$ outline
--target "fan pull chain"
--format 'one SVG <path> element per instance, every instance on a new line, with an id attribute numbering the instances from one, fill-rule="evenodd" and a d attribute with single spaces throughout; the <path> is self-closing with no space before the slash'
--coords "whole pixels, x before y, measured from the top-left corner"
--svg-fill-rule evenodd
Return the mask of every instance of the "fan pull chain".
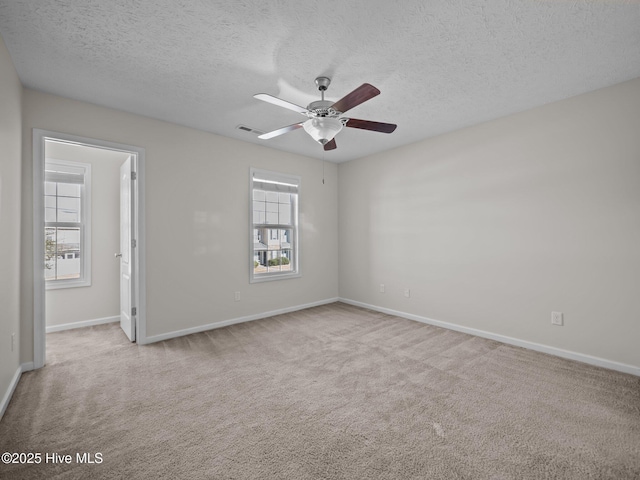
<path id="1" fill-rule="evenodd" d="M 322 178 L 323 176 L 322 180 L 323 186 L 325 183 L 325 152 L 323 148 L 323 156 L 322 161 L 323 161 L 322 165 L 323 169 Z"/>

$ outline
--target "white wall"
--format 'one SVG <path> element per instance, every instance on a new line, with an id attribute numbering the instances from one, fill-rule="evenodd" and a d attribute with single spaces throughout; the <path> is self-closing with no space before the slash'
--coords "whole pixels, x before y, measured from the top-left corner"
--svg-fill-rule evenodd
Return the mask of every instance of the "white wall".
<path id="1" fill-rule="evenodd" d="M 400 148 L 339 165 L 340 296 L 347 299 L 640 367 L 640 79 L 635 80 Z M 557 327 L 550 324 L 551 311 L 564 312 L 565 326 Z M 411 298 L 403 297 L 405 287 L 411 290 Z M 386 293 L 379 293 L 379 284 L 386 284 Z"/>
<path id="2" fill-rule="evenodd" d="M 317 160 L 143 117 L 25 89 L 23 115 L 23 250 L 21 262 L 23 276 L 21 296 L 23 338 L 21 356 L 24 362 L 33 358 L 33 328 L 32 227 L 32 128 L 39 128 L 141 147 L 145 149 L 146 172 L 147 298 L 147 335 L 153 336 L 221 321 L 335 298 L 338 294 L 337 201 L 337 165 L 326 164 L 326 183 L 322 185 L 322 162 Z M 302 277 L 284 281 L 249 284 L 249 169 L 253 166 L 302 176 L 302 190 L 300 204 Z M 241 301 L 234 302 L 234 291 L 241 291 Z"/>
<path id="3" fill-rule="evenodd" d="M 119 294 L 119 262 L 113 255 L 119 251 L 119 210 L 120 166 L 127 158 L 129 154 L 85 146 L 46 141 L 45 154 L 46 158 L 87 163 L 91 165 L 91 255 L 92 281 L 90 286 L 73 288 L 46 290 L 46 323 L 48 327 L 119 316 L 120 305 Z"/>
<path id="4" fill-rule="evenodd" d="M 0 402 L 8 390 L 19 367 L 19 350 L 17 342 L 12 352 L 11 345 L 11 336 L 14 332 L 19 343 L 20 323 L 19 281 L 20 277 L 20 216 L 21 188 L 21 109 L 22 87 L 3 41 L 0 37 L 0 251 L 2 255 L 0 262 Z M 2 408 L 7 405 L 0 404 L 0 415 Z"/>

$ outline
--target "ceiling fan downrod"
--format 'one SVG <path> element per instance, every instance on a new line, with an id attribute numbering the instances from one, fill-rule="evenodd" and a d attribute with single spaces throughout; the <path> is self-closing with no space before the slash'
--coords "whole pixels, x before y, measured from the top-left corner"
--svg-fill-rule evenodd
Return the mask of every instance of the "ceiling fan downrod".
<path id="1" fill-rule="evenodd" d="M 331 79 L 327 77 L 321 76 L 322 77 L 317 77 L 315 80 L 315 84 L 317 85 L 318 89 L 321 93 L 321 100 L 324 101 L 324 93 L 328 88 L 331 82 Z"/>

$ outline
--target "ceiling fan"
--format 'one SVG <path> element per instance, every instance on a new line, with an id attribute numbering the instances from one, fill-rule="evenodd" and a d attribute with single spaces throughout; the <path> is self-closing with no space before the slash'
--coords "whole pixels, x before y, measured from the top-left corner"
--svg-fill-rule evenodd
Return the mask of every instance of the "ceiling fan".
<path id="1" fill-rule="evenodd" d="M 324 94 L 331 82 L 330 78 L 321 76 L 314 80 L 321 94 L 321 100 L 312 102 L 305 108 L 273 96 L 262 93 L 254 95 L 255 98 L 299 113 L 309 118 L 305 121 L 297 123 L 260 135 L 259 139 L 270 139 L 300 128 L 304 129 L 313 139 L 321 144 L 326 151 L 336 149 L 337 145 L 334 137 L 345 127 L 356 128 L 385 133 L 392 133 L 398 125 L 351 118 L 342 116 L 345 112 L 378 95 L 380 91 L 372 85 L 365 83 L 334 103 L 324 100 Z"/>

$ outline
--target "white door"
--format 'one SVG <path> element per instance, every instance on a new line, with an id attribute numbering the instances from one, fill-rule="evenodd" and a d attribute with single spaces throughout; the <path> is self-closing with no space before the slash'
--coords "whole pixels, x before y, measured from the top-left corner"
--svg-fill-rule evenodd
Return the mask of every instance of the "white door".
<path id="1" fill-rule="evenodd" d="M 120 253 L 116 255 L 120 256 L 120 323 L 121 327 L 129 339 L 133 342 L 136 338 L 134 306 L 132 300 L 134 298 L 133 291 L 133 257 L 135 252 L 132 241 L 133 204 L 132 199 L 132 156 L 129 156 L 127 160 L 121 165 L 120 172 Z"/>

